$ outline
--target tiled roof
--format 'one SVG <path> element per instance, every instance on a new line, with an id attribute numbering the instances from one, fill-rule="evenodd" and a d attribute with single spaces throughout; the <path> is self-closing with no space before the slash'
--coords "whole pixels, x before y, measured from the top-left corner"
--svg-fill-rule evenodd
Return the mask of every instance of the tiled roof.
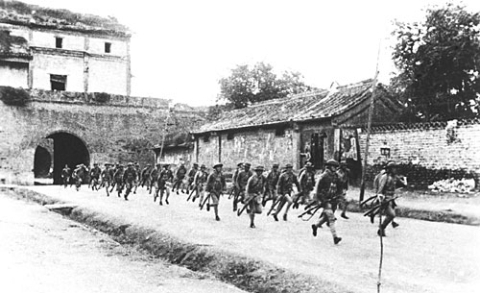
<path id="1" fill-rule="evenodd" d="M 281 99 L 271 100 L 251 105 L 245 108 L 224 112 L 218 120 L 203 125 L 197 129 L 194 133 L 199 133 L 265 125 L 293 121 L 299 122 L 314 119 L 319 119 L 332 117 L 343 113 L 358 104 L 369 98 L 373 83 L 372 79 L 353 84 L 337 87 L 337 89 L 329 91 L 324 90 L 320 91 L 303 93 L 291 96 Z"/>

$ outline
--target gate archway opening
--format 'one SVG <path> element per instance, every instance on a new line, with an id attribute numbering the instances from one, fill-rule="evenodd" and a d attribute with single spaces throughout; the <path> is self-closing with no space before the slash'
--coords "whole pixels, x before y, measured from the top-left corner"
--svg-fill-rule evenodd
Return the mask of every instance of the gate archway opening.
<path id="1" fill-rule="evenodd" d="M 90 154 L 84 142 L 78 137 L 72 134 L 64 132 L 56 132 L 46 137 L 52 139 L 53 139 L 53 184 L 62 184 L 61 172 L 65 165 L 68 165 L 72 172 L 78 164 L 83 164 L 88 167 L 90 163 Z"/>
<path id="2" fill-rule="evenodd" d="M 47 178 L 50 172 L 50 169 L 52 165 L 52 157 L 50 153 L 47 149 L 47 148 L 41 146 L 37 146 L 34 157 L 34 178 Z"/>

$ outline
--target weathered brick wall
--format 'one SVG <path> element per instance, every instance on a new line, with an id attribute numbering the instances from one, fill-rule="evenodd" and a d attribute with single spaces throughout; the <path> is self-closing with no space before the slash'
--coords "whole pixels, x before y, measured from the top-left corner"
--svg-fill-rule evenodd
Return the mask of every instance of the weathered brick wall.
<path id="1" fill-rule="evenodd" d="M 219 161 L 218 144 L 218 136 L 221 136 L 221 161 L 224 165 L 225 171 L 230 171 L 236 168 L 237 163 L 242 162 L 249 162 L 253 166 L 262 165 L 266 168 L 270 168 L 275 163 L 282 165 L 289 163 L 293 165 L 293 158 L 292 153 L 295 152 L 294 145 L 293 130 L 287 129 L 284 134 L 276 137 L 274 129 L 259 129 L 261 130 L 241 131 L 235 132 L 230 140 L 227 137 L 227 133 L 222 133 L 215 136 L 211 136 L 209 142 L 204 142 L 203 137 L 199 137 L 198 158 L 198 163 L 211 167 L 214 163 Z"/>
<path id="2" fill-rule="evenodd" d="M 453 177 L 458 179 L 465 176 L 472 176 L 476 179 L 478 187 L 478 177 L 480 173 L 480 123 L 476 121 L 460 124 L 456 128 L 456 140 L 449 141 L 445 127 L 447 123 L 437 123 L 396 126 L 389 126 L 374 128 L 370 137 L 367 178 L 371 180 L 380 167 L 381 163 L 390 159 L 402 164 L 401 170 L 408 178 L 413 187 L 424 188 L 438 180 Z M 365 153 L 366 132 L 364 131 L 359 135 L 362 155 Z M 390 158 L 381 155 L 380 148 L 390 148 Z"/>
<path id="3" fill-rule="evenodd" d="M 33 166 L 35 149 L 38 145 L 42 145 L 45 138 L 53 133 L 63 132 L 75 135 L 85 143 L 90 155 L 90 163 L 99 162 L 140 161 L 141 165 L 154 162 L 154 152 L 146 147 L 159 143 L 162 135 L 163 125 L 168 109 L 168 101 L 160 99 L 151 99 L 116 96 L 110 97 L 110 101 L 103 103 L 94 102 L 92 96 L 86 96 L 81 93 L 54 92 L 40 91 L 31 91 L 33 101 L 24 106 L 9 106 L 0 101 L 0 175 L 5 177 L 12 182 L 32 183 L 33 179 Z M 175 131 L 177 126 L 171 126 L 170 131 Z"/>

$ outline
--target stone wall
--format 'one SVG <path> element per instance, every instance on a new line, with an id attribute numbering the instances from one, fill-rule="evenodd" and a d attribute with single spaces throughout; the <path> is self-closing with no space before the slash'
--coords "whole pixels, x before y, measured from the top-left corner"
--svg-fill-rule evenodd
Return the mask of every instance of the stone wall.
<path id="1" fill-rule="evenodd" d="M 382 163 L 388 160 L 393 160 L 401 164 L 401 171 L 408 177 L 409 183 L 415 188 L 424 188 L 438 180 L 452 177 L 457 179 L 470 176 L 475 177 L 478 187 L 480 170 L 480 120 L 474 121 L 461 121 L 447 134 L 447 123 L 443 122 L 402 125 L 389 125 L 372 128 L 369 147 L 367 180 L 371 181 L 375 173 L 379 170 Z M 362 155 L 364 154 L 366 138 L 366 131 L 361 131 L 360 140 Z M 390 158 L 380 154 L 382 148 L 390 149 Z"/>
<path id="2" fill-rule="evenodd" d="M 168 111 L 168 100 L 159 99 L 136 98 L 121 96 L 107 95 L 107 102 L 96 102 L 94 94 L 40 91 L 35 90 L 29 92 L 33 100 L 24 106 L 14 106 L 6 105 L 0 101 L 0 176 L 7 177 L 7 181 L 14 182 L 31 183 L 33 179 L 33 172 L 34 155 L 36 147 L 42 144 L 46 137 L 55 133 L 66 133 L 74 135 L 84 142 L 90 155 L 90 164 L 94 163 L 138 161 L 143 165 L 147 163 L 154 163 L 154 153 L 150 148 L 161 141 L 164 121 Z M 183 112 L 178 114 L 183 117 L 177 125 L 171 126 L 169 130 L 173 132 L 182 127 L 181 123 L 192 119 L 198 114 Z"/>

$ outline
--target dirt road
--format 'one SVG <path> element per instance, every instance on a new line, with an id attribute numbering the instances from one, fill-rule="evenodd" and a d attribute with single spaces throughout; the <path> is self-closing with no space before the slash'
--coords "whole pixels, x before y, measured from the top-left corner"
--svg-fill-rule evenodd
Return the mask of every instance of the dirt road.
<path id="1" fill-rule="evenodd" d="M 39 205 L 16 200 L 0 195 L 0 229 L 1 235 L 0 248 L 0 292 L 33 292 L 37 293 L 74 292 L 129 292 L 183 292 L 187 293 L 198 292 L 244 292 L 230 285 L 216 281 L 208 275 L 190 271 L 184 268 L 169 264 L 132 249 L 118 244 L 104 234 L 67 219 Z"/>

